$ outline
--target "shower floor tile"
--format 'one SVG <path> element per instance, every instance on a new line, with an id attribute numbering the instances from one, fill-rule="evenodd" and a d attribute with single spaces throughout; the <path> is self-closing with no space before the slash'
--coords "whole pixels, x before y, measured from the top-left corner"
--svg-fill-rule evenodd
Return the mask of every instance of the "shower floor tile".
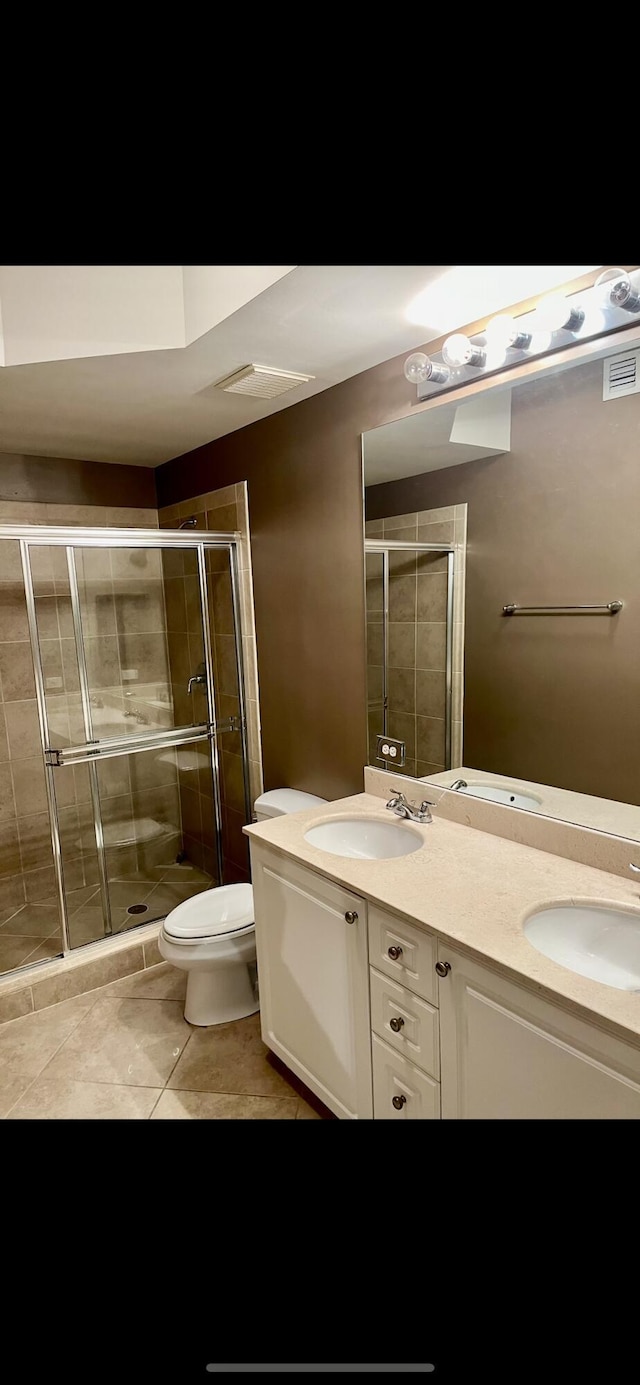
<path id="1" fill-rule="evenodd" d="M 44 903 L 26 903 L 0 927 L 0 939 L 7 935 L 18 936 L 35 936 L 38 941 L 60 931 L 60 908 L 54 903 L 46 902 Z"/>
<path id="2" fill-rule="evenodd" d="M 161 918 L 186 899 L 214 886 L 215 882 L 208 874 L 186 862 L 181 865 L 163 866 L 148 869 L 144 874 L 112 877 L 109 881 L 112 933 L 119 933 Z M 28 964 L 48 960 L 62 953 L 60 913 L 56 895 L 42 901 L 24 904 L 0 926 L 0 973 L 6 973 Z M 105 933 L 100 887 L 97 883 L 68 891 L 66 896 L 71 947 L 75 948 L 103 938 Z M 128 909 L 141 903 L 146 906 L 143 913 L 129 914 Z"/>
<path id="3" fill-rule="evenodd" d="M 254 1120 L 335 1119 L 279 1061 L 271 1058 L 260 1036 L 259 1015 L 207 1029 L 191 1027 L 183 1018 L 185 974 L 164 963 L 83 996 L 0 1026 L 0 1115 L 12 1119 L 126 1119 Z"/>

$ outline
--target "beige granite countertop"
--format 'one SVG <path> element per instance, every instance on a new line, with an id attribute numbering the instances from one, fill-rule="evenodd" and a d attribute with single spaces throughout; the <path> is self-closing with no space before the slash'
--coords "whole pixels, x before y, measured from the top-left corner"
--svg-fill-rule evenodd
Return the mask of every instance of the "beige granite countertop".
<path id="1" fill-rule="evenodd" d="M 407 824 L 424 839 L 424 846 L 408 856 L 384 860 L 361 860 L 333 855 L 312 846 L 303 839 L 309 826 L 339 817 L 371 817 L 387 823 L 395 820 L 376 796 L 363 793 L 303 812 L 244 827 L 254 842 L 260 841 L 372 901 L 430 930 L 453 944 L 460 944 L 481 961 L 493 962 L 553 1000 L 559 1000 L 616 1030 L 627 1040 L 640 1035 L 640 995 L 616 989 L 573 973 L 539 953 L 524 936 L 523 923 L 537 908 L 562 903 L 596 902 L 620 906 L 640 916 L 640 883 L 558 856 L 434 816 L 431 825 Z"/>

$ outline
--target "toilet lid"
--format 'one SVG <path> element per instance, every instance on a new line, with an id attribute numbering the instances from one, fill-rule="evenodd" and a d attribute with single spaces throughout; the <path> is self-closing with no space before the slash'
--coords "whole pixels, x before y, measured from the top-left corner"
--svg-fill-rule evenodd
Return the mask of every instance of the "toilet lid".
<path id="1" fill-rule="evenodd" d="M 254 924 L 253 888 L 248 884 L 234 884 L 205 891 L 181 903 L 168 914 L 164 923 L 164 930 L 167 935 L 179 939 L 209 938 L 239 931 Z"/>

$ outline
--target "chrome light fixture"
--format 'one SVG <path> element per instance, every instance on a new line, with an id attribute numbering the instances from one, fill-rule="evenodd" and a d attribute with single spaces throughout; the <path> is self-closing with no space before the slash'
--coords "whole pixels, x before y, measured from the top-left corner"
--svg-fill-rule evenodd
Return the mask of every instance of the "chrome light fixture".
<path id="1" fill-rule="evenodd" d="M 432 358 L 422 352 L 414 352 L 404 361 L 404 374 L 408 381 L 417 386 L 418 402 L 432 397 L 442 389 L 450 389 L 473 379 L 480 370 L 489 376 L 553 349 L 565 349 L 569 343 L 566 338 L 584 339 L 628 327 L 625 313 L 640 313 L 640 269 L 631 273 L 619 268 L 611 268 L 602 272 L 592 287 L 566 297 L 561 293 L 546 295 L 536 306 L 516 318 L 508 313 L 498 314 L 489 320 L 483 332 L 471 337 L 460 331 L 446 337 L 438 357 Z"/>

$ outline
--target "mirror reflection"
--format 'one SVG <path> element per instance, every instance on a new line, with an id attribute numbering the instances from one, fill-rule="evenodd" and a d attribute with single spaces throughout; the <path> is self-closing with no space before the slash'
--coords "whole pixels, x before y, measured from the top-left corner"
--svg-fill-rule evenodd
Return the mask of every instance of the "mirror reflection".
<path id="1" fill-rule="evenodd" d="M 369 763 L 509 805 L 640 839 L 640 535 L 640 406 L 637 346 L 622 352 L 619 342 L 599 340 L 589 359 L 559 365 L 517 382 L 506 376 L 459 400 L 450 392 L 427 408 L 364 435 Z"/>

